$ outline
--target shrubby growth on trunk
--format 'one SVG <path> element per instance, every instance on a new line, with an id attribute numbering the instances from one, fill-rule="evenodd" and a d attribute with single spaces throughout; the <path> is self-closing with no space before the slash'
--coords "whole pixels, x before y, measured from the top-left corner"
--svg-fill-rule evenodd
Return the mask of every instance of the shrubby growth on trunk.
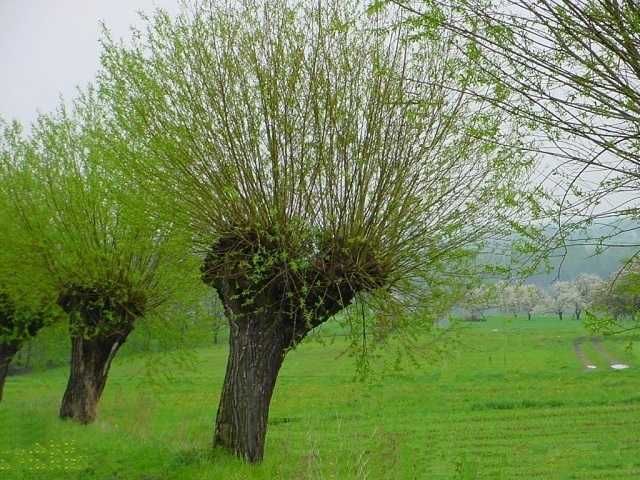
<path id="1" fill-rule="evenodd" d="M 455 280 L 457 268 L 477 250 L 488 235 L 500 235 L 526 197 L 520 194 L 520 178 L 531 164 L 516 153 L 517 135 L 504 124 L 502 112 L 476 101 L 465 89 L 476 72 L 447 35 L 410 42 L 400 17 L 364 14 L 359 2 L 332 1 L 306 7 L 281 0 L 264 2 L 242 1 L 232 7 L 197 1 L 175 20 L 159 11 L 127 48 L 107 39 L 99 91 L 114 104 L 116 119 L 113 135 L 128 138 L 141 153 L 124 166 L 191 235 L 202 256 L 202 280 L 216 289 L 224 305 L 230 326 L 230 354 L 215 427 L 214 442 L 252 463 L 262 460 L 269 404 L 279 370 L 287 353 L 313 330 L 356 301 L 413 307 L 412 287 L 425 291 L 446 275 Z"/>

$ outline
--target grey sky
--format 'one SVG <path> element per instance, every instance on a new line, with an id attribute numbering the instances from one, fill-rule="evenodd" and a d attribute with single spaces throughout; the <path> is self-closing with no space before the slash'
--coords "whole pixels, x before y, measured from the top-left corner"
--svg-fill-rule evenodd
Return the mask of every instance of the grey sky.
<path id="1" fill-rule="evenodd" d="M 149 12 L 158 6 L 174 14 L 179 8 L 179 0 L 0 0 L 0 118 L 15 119 L 27 124 L 34 120 L 38 111 L 49 111 L 57 106 L 61 94 L 66 98 L 73 97 L 77 86 L 84 86 L 94 78 L 98 67 L 99 51 L 100 22 L 104 22 L 110 29 L 115 37 L 127 37 L 132 24 L 140 24 L 137 11 Z M 544 161 L 541 165 L 541 176 L 557 161 Z M 599 208 L 603 210 L 606 206 L 619 196 L 610 196 Z M 602 175 L 596 175 L 598 181 Z"/>
<path id="2" fill-rule="evenodd" d="M 55 108 L 61 94 L 67 97 L 73 96 L 76 86 L 83 86 L 93 78 L 98 68 L 100 24 L 103 20 L 116 37 L 127 36 L 130 24 L 140 24 L 136 11 L 150 12 L 156 7 L 162 7 L 173 13 L 178 10 L 178 0 L 0 0 L 0 117 L 29 123 L 34 119 L 37 111 L 47 111 Z"/>

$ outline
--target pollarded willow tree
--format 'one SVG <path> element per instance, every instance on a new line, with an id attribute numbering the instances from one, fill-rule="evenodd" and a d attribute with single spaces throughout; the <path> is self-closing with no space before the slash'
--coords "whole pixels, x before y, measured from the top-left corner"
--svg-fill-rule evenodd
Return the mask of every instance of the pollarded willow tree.
<path id="1" fill-rule="evenodd" d="M 22 132 L 18 124 L 7 125 L 0 121 L 0 224 L 4 228 L 0 244 L 0 401 L 2 397 L 5 383 L 11 361 L 23 345 L 37 334 L 45 325 L 57 320 L 60 316 L 56 309 L 52 290 L 44 288 L 33 291 L 34 280 L 45 274 L 44 265 L 38 259 L 33 257 L 28 239 L 21 235 L 16 225 L 20 213 L 12 209 L 12 201 L 6 196 L 9 179 L 8 171 L 5 167 L 11 149 L 9 147 Z"/>
<path id="2" fill-rule="evenodd" d="M 452 268 L 464 250 L 476 248 L 489 233 L 497 234 L 519 204 L 519 179 L 530 164 L 515 153 L 513 132 L 503 124 L 500 113 L 466 95 L 465 84 L 474 73 L 472 66 L 454 52 L 447 36 L 410 43 L 399 19 L 366 14 L 360 2 L 329 1 L 305 6 L 281 0 L 264 2 L 242 1 L 232 7 L 197 1 L 175 19 L 160 11 L 148 20 L 146 31 L 137 33 L 131 47 L 106 40 L 100 90 L 115 106 L 117 129 L 123 138 L 132 138 L 144 154 L 127 166 L 188 227 L 203 255 L 202 280 L 216 289 L 226 309 L 230 328 L 230 353 L 215 426 L 214 442 L 252 463 L 262 460 L 269 404 L 279 370 L 287 352 L 303 340 L 307 334 L 358 299 L 384 298 L 386 303 L 410 298 L 408 290 L 436 271 Z M 443 84 L 459 87 L 455 94 Z"/>
<path id="3" fill-rule="evenodd" d="M 150 214 L 147 203 L 134 184 L 113 168 L 116 154 L 124 156 L 117 161 L 126 161 L 131 158 L 121 146 L 116 147 L 103 128 L 109 111 L 98 102 L 91 91 L 77 99 L 71 109 L 61 107 L 54 115 L 40 115 L 28 136 L 15 135 L 8 141 L 3 163 L 6 180 L 2 186 L 10 208 L 15 212 L 16 229 L 29 246 L 31 255 L 44 265 L 45 275 L 31 280 L 33 291 L 53 291 L 56 303 L 68 314 L 71 343 L 70 376 L 60 409 L 60 416 L 88 424 L 95 419 L 97 406 L 105 385 L 112 360 L 138 321 L 146 314 L 159 307 L 189 275 L 189 257 L 184 254 L 180 235 L 173 231 L 171 225 Z"/>

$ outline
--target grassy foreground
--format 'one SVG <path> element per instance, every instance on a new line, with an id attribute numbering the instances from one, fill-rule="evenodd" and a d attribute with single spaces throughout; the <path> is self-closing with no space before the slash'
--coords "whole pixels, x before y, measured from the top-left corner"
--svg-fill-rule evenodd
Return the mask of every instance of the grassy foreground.
<path id="1" fill-rule="evenodd" d="M 256 467 L 247 466 L 220 452 L 209 452 L 210 438 L 227 353 L 224 346 L 181 353 L 126 356 L 115 360 L 96 424 L 85 427 L 57 420 L 56 413 L 66 380 L 66 369 L 60 368 L 8 379 L 0 414 L 0 479 L 112 479 L 135 480 L 185 479 L 516 479 L 640 479 L 640 353 L 625 350 L 625 342 L 606 339 L 600 347 L 584 340 L 580 349 L 598 369 L 586 370 L 575 352 L 574 339 L 587 335 L 577 322 L 537 318 L 532 321 L 494 318 L 485 323 L 470 324 L 461 335 L 462 344 L 436 365 L 424 365 L 378 381 L 353 383 L 354 360 L 339 354 L 345 349 L 340 341 L 325 346 L 310 341 L 288 355 L 272 402 L 265 463 Z M 632 366 L 617 372 L 607 367 L 613 357 Z"/>

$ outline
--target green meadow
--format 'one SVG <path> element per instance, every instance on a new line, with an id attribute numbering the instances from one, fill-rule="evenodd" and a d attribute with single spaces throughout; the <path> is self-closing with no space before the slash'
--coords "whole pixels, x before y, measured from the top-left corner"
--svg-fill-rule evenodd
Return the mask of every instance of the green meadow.
<path id="1" fill-rule="evenodd" d="M 640 478 L 640 342 L 630 337 L 606 338 L 600 347 L 587 338 L 581 342 L 582 357 L 576 354 L 575 340 L 589 335 L 577 321 L 538 317 L 532 320 L 495 317 L 483 322 L 462 324 L 455 344 L 443 355 L 397 371 L 386 367 L 364 381 L 354 381 L 354 359 L 344 354 L 346 339 L 339 337 L 323 344 L 310 339 L 289 354 L 279 378 L 271 407 L 265 462 L 253 467 L 210 447 L 216 406 L 223 379 L 227 351 L 224 343 L 211 347 L 141 354 L 125 350 L 115 359 L 96 423 L 85 427 L 57 419 L 57 411 L 67 376 L 67 368 L 60 367 L 9 377 L 0 411 L 0 479 L 29 479 L 136 480 L 201 479 L 633 479 Z M 631 367 L 620 371 L 609 368 L 612 358 Z M 587 370 L 581 358 L 598 367 Z M 135 332 L 129 347 L 136 346 Z"/>

